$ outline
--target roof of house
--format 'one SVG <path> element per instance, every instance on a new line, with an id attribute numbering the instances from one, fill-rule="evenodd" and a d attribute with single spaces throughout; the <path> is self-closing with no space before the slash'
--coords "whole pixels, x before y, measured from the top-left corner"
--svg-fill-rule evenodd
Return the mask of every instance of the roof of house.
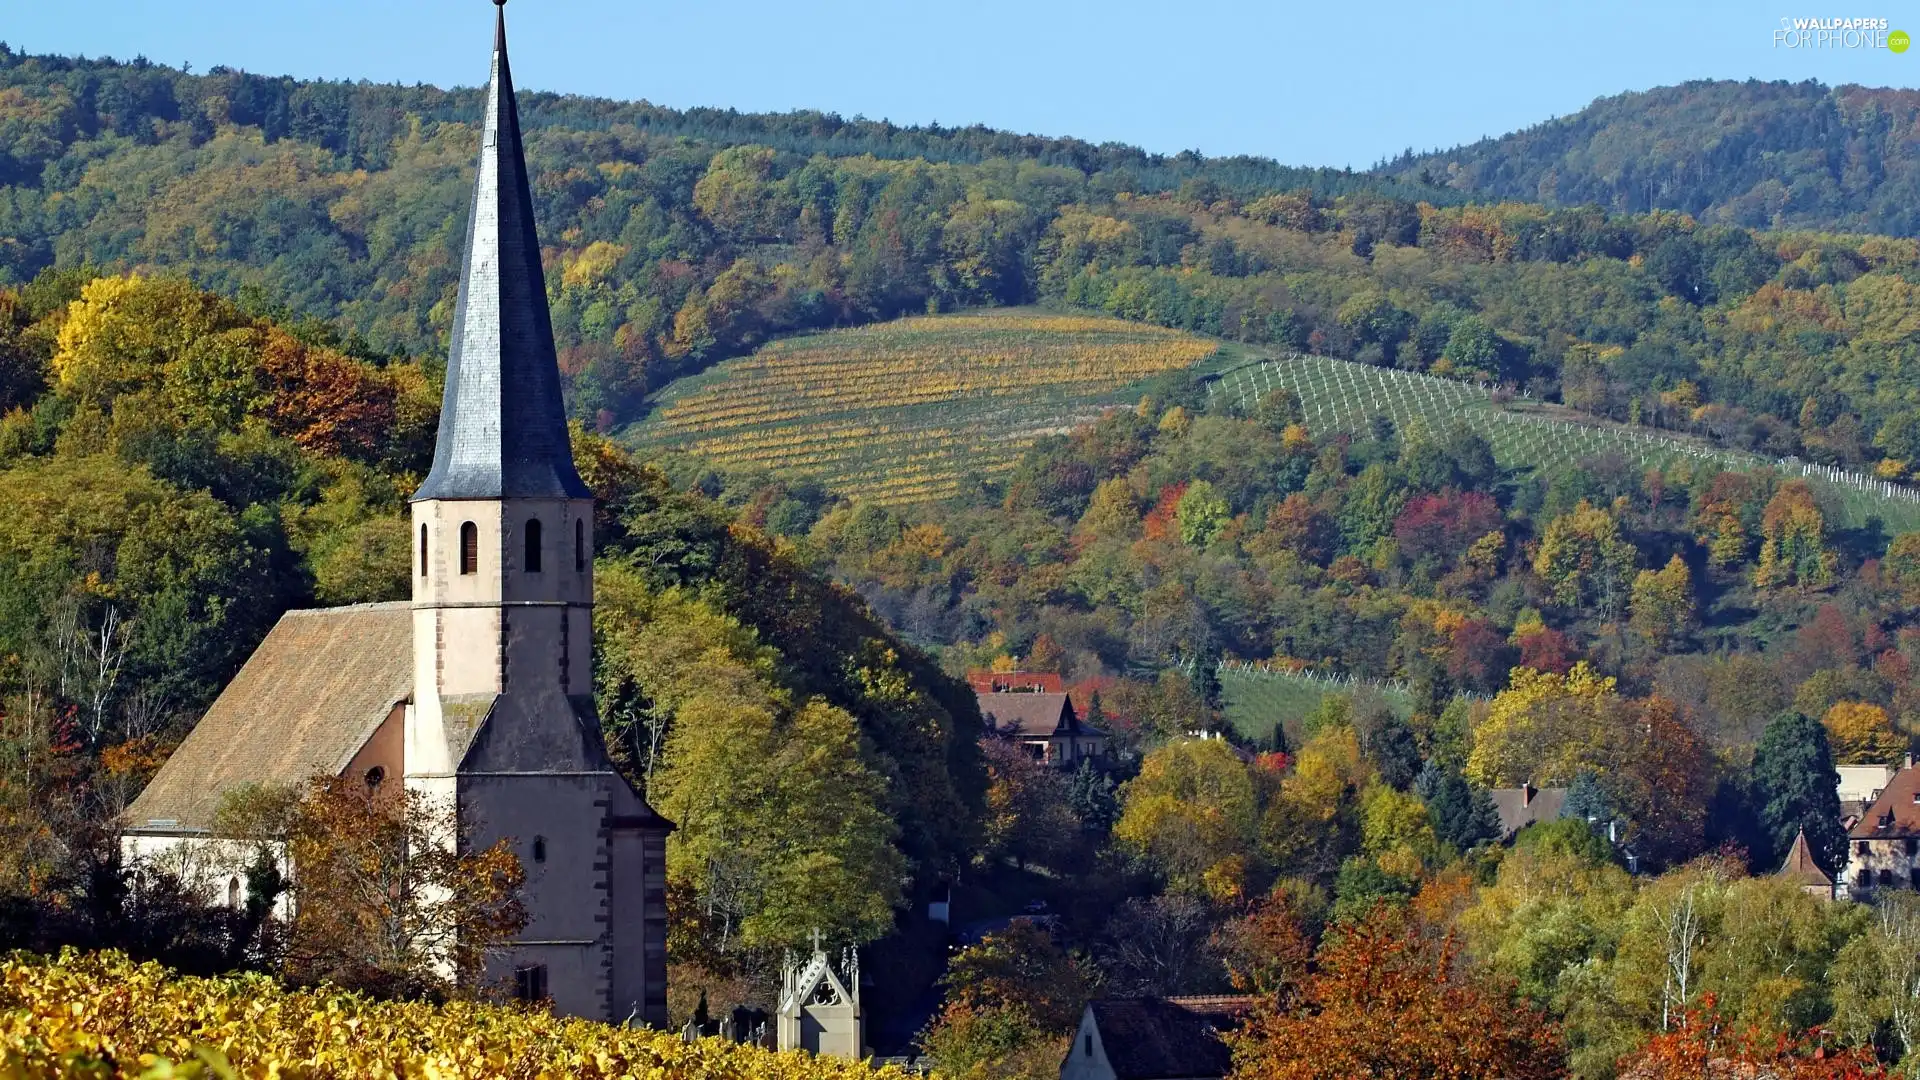
<path id="1" fill-rule="evenodd" d="M 1899 838 L 1920 836 L 1920 768 L 1903 768 L 1888 782 L 1881 793 L 1848 832 L 1851 839 Z"/>
<path id="2" fill-rule="evenodd" d="M 1050 693 L 1018 691 L 976 694 L 981 715 L 1003 732 L 1028 737 L 1076 733 L 1095 733 L 1080 726 L 1068 695 L 1064 693 Z"/>
<path id="3" fill-rule="evenodd" d="M 1802 885 L 1832 887 L 1833 880 L 1815 861 L 1802 828 L 1797 834 L 1778 876 L 1788 879 Z"/>
<path id="4" fill-rule="evenodd" d="M 1519 788 L 1492 789 L 1489 793 L 1494 803 L 1504 836 L 1510 836 L 1526 826 L 1537 822 L 1557 820 L 1560 816 L 1567 792 L 1565 788 L 1534 788 L 1529 785 Z"/>
<path id="5" fill-rule="evenodd" d="M 531 195 L 507 53 L 503 8 L 497 22 L 491 73 L 485 97 L 481 144 L 454 314 L 440 421 L 431 470 L 413 500 L 515 497 L 585 499 L 592 497 L 573 464 Z"/>
<path id="6" fill-rule="evenodd" d="M 1051 693 L 1066 693 L 1062 677 L 1055 673 L 1018 671 L 1014 672 L 970 671 L 967 675 L 967 680 L 972 689 L 978 694 L 1015 691 L 1037 691 Z"/>
<path id="7" fill-rule="evenodd" d="M 1257 1004 L 1257 997 L 1213 996 L 1190 998 L 1099 999 L 1088 1003 L 1104 1052 L 1118 1080 L 1173 1080 L 1177 1078 L 1223 1077 L 1231 1068 L 1231 1054 L 1220 1033 L 1236 1024 Z"/>
<path id="8" fill-rule="evenodd" d="M 244 783 L 299 784 L 319 773 L 337 774 L 399 703 L 410 698 L 412 682 L 412 614 L 407 602 L 287 612 L 126 812 L 131 831 L 205 830 L 223 793 Z"/>

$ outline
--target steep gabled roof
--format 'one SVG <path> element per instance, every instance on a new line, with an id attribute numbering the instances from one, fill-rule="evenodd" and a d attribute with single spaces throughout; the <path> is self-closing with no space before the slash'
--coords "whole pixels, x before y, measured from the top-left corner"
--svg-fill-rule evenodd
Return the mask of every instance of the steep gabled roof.
<path id="1" fill-rule="evenodd" d="M 1909 767 L 1901 770 L 1893 777 L 1849 832 L 1852 839 L 1874 839 L 1920 837 L 1920 767 Z"/>
<path id="2" fill-rule="evenodd" d="M 1832 879 L 1814 860 L 1803 829 L 1798 832 L 1785 861 L 1777 875 L 1802 885 L 1832 887 Z"/>
<path id="3" fill-rule="evenodd" d="M 498 18 L 477 170 L 453 325 L 440 423 L 431 471 L 413 499 L 558 498 L 585 499 L 591 496 L 573 465 L 528 178 L 508 59 L 502 7 Z"/>
<path id="4" fill-rule="evenodd" d="M 1567 793 L 1565 788 L 1535 788 L 1529 787 L 1493 789 L 1489 792 L 1500 822 L 1503 836 L 1510 836 L 1528 825 L 1544 821 L 1552 821 L 1559 818 Z"/>
<path id="5" fill-rule="evenodd" d="M 244 783 L 299 784 L 320 773 L 338 774 L 396 705 L 410 698 L 412 682 L 412 614 L 407 602 L 287 612 L 125 814 L 131 830 L 205 830 L 223 793 Z"/>
<path id="6" fill-rule="evenodd" d="M 1069 696 L 1064 693 L 1007 692 L 976 694 L 981 715 L 1003 733 L 1029 737 L 1043 737 L 1079 731 Z"/>
<path id="7" fill-rule="evenodd" d="M 1098 999 L 1089 1003 L 1102 1048 L 1118 1080 L 1165 1080 L 1222 1077 L 1231 1069 L 1231 1054 L 1221 1036 L 1258 1003 L 1256 997 L 1221 997 Z"/>

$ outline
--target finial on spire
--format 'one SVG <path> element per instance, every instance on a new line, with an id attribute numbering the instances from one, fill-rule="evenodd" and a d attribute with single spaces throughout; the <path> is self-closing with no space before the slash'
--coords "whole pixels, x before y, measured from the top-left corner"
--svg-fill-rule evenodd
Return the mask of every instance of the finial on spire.
<path id="1" fill-rule="evenodd" d="M 496 7 L 502 7 L 506 4 L 507 0 L 492 0 Z"/>

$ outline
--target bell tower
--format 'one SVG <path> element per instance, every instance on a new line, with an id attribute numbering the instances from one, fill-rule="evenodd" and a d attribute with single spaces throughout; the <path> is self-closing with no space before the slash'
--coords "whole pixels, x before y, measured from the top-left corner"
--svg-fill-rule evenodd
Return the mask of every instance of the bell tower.
<path id="1" fill-rule="evenodd" d="M 463 842 L 479 847 L 510 836 L 528 874 L 524 900 L 532 920 L 497 977 L 530 998 L 551 998 L 558 1012 L 606 1020 L 665 1021 L 664 839 L 670 826 L 648 808 L 607 759 L 592 698 L 593 501 L 573 462 L 507 50 L 503 0 L 498 6 L 479 153 L 433 465 L 411 502 L 415 692 L 405 723 L 407 787 L 453 800 L 462 818 Z"/>

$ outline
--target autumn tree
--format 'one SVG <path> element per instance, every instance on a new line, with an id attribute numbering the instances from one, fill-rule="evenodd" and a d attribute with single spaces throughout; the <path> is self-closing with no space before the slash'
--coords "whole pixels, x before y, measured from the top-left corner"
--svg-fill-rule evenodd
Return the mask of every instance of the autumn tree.
<path id="1" fill-rule="evenodd" d="M 288 943 L 288 972 L 299 981 L 329 981 L 382 994 L 446 993 L 456 988 L 476 988 L 488 959 L 515 938 L 529 918 L 519 897 L 525 874 L 508 837 L 480 851 L 463 850 L 457 839 L 461 825 L 453 808 L 414 788 L 371 791 L 356 778 L 317 778 L 292 814 L 287 831 L 288 856 L 296 868 L 294 916 Z"/>
<path id="2" fill-rule="evenodd" d="M 1779 1080 L 1860 1080 L 1887 1075 L 1868 1051 L 1829 1048 L 1817 1033 L 1796 1037 L 1739 1029 L 1717 1013 L 1716 1002 L 1709 996 L 1698 1009 L 1688 1009 L 1673 1029 L 1655 1035 L 1641 1048 L 1617 1063 L 1622 1080 L 1740 1080 L 1751 1077 L 1767 1077 Z"/>
<path id="3" fill-rule="evenodd" d="M 1115 837 L 1149 859 L 1174 887 L 1227 897 L 1239 894 L 1248 875 L 1246 857 L 1252 846 L 1259 809 L 1251 773 L 1222 738 L 1178 739 L 1146 755 L 1138 776 L 1122 788 L 1123 810 L 1114 830 Z"/>
<path id="4" fill-rule="evenodd" d="M 1762 587 L 1819 587 L 1831 584 L 1838 567 L 1838 554 L 1828 547 L 1829 529 L 1825 516 L 1817 504 L 1811 487 L 1804 479 L 1784 483 L 1768 503 L 1762 517 L 1762 542 L 1754 579 L 1756 585 Z"/>
<path id="5" fill-rule="evenodd" d="M 1018 865 L 1034 863 L 1055 867 L 1075 849 L 1081 826 L 1071 807 L 1069 780 L 1060 771 L 1034 759 L 1023 746 L 1008 738 L 993 738 L 984 741 L 990 784 L 987 794 L 987 816 L 983 824 L 983 854 L 990 859 L 1011 859 Z"/>
<path id="6" fill-rule="evenodd" d="M 1345 1080 L 1352 1077 L 1418 1077 L 1451 1080 L 1496 1076 L 1522 1080 L 1545 1080 L 1565 1073 L 1558 1032 L 1546 1017 L 1499 988 L 1478 981 L 1460 968 L 1453 940 L 1407 929 L 1388 913 L 1380 912 L 1327 938 L 1315 956 L 1314 968 L 1294 999 L 1259 1014 L 1230 1039 L 1234 1056 L 1233 1080 Z"/>
<path id="7" fill-rule="evenodd" d="M 1046 929 L 1032 922 L 1017 922 L 956 953 L 941 981 L 947 993 L 941 1010 L 921 1037 L 928 1054 L 943 1074 L 981 1079 L 1013 1077 L 1034 1080 L 1056 1075 L 1065 1043 L 1093 989 L 1091 975 L 1075 957 L 1062 950 Z"/>
<path id="8" fill-rule="evenodd" d="M 1473 743 L 1465 770 L 1469 779 L 1487 788 L 1570 782 L 1608 742 L 1609 711 L 1615 700 L 1615 682 L 1581 661 L 1565 676 L 1518 667 L 1511 674 L 1508 688 L 1496 696 L 1473 732 Z"/>
<path id="9" fill-rule="evenodd" d="M 1555 603 L 1571 608 L 1593 607 L 1609 618 L 1616 617 L 1627 601 L 1631 578 L 1639 553 L 1623 535 L 1614 514 L 1582 501 L 1571 511 L 1548 523 L 1534 562 L 1534 570 L 1546 582 Z"/>
<path id="10" fill-rule="evenodd" d="M 1654 650 L 1664 650 L 1692 629 L 1695 622 L 1695 607 L 1690 569 L 1676 553 L 1660 571 L 1642 570 L 1634 578 L 1630 604 L 1630 625 Z"/>
<path id="11" fill-rule="evenodd" d="M 1827 733 L 1835 762 L 1848 765 L 1869 764 L 1885 764 L 1897 762 L 1907 747 L 1907 740 L 1894 731 L 1885 709 L 1878 705 L 1856 701 L 1841 701 L 1834 704 L 1826 711 L 1821 722 Z"/>

